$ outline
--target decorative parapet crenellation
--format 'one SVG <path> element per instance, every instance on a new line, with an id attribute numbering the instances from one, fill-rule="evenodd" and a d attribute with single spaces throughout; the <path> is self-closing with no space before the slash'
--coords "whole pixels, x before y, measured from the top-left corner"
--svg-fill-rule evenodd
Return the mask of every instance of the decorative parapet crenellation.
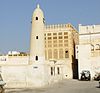
<path id="1" fill-rule="evenodd" d="M 61 28 L 67 27 L 67 25 L 65 24 L 56 24 L 54 25 L 46 25 L 45 27 L 46 29 L 50 29 Z"/>
<path id="2" fill-rule="evenodd" d="M 47 31 L 61 31 L 65 30 L 70 31 L 75 31 L 73 30 L 77 31 L 76 30 L 71 24 L 55 24 L 51 25 L 45 25 L 44 30 Z"/>

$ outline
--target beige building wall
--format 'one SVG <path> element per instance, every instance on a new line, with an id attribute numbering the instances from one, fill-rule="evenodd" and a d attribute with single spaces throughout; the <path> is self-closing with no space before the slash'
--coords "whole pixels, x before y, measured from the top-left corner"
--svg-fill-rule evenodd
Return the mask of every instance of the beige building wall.
<path id="1" fill-rule="evenodd" d="M 90 44 L 91 46 L 91 57 L 95 57 L 100 56 L 100 25 L 89 25 L 85 26 L 79 25 L 79 45 L 85 45 Z"/>
<path id="2" fill-rule="evenodd" d="M 1 55 L 0 58 L 0 64 L 1 66 L 6 65 L 10 66 L 9 65 L 11 66 L 12 65 L 28 65 L 29 63 L 28 64 L 29 58 L 29 54 L 12 54 L 14 55 L 10 54 L 11 55 L 7 54 L 5 55 Z"/>
<path id="3" fill-rule="evenodd" d="M 82 26 L 80 23 L 79 28 L 79 44 L 98 44 L 100 41 L 100 25 L 90 25 Z"/>
<path id="4" fill-rule="evenodd" d="M 99 63 L 100 55 L 100 25 L 87 25 L 85 26 L 80 24 L 79 27 L 79 44 L 76 49 L 76 56 L 77 54 L 76 58 L 78 58 L 79 62 L 78 60 L 79 64 L 79 77 L 82 70 L 86 70 L 89 69 L 91 73 L 91 78 L 93 78 L 96 73 L 100 73 L 100 61 Z M 88 50 L 88 54 L 87 52 Z M 84 65 L 85 63 L 85 67 Z"/>
<path id="5" fill-rule="evenodd" d="M 67 78 L 73 78 L 72 63 L 74 63 L 75 59 L 75 45 L 78 44 L 78 33 L 76 29 L 70 24 L 60 24 L 56 25 L 46 25 L 45 28 L 45 32 L 44 36 L 45 42 L 45 59 L 48 60 L 53 60 L 57 62 L 59 62 L 60 60 L 61 64 L 65 64 L 65 68 L 68 70 L 66 70 Z"/>
<path id="6" fill-rule="evenodd" d="M 68 58 L 71 59 L 72 57 L 73 54 L 74 56 L 74 44 L 77 44 L 78 42 L 78 33 L 76 29 L 70 24 L 61 24 L 57 25 L 47 25 L 45 28 L 45 32 L 44 37 L 45 35 L 44 39 L 45 37 L 45 56 L 46 60 L 55 59 L 55 60 L 68 59 Z"/>

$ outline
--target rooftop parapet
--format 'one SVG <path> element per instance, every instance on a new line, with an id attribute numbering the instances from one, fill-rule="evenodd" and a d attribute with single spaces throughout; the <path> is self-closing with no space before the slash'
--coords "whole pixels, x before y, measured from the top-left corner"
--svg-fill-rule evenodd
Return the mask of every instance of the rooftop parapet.
<path id="1" fill-rule="evenodd" d="M 67 27 L 67 24 L 58 24 L 54 25 L 46 25 L 45 27 L 46 29 L 50 29 L 61 28 Z"/>
<path id="2" fill-rule="evenodd" d="M 95 34 L 96 33 L 100 33 L 100 25 L 80 25 L 79 23 L 79 34 L 91 34 L 91 33 Z"/>

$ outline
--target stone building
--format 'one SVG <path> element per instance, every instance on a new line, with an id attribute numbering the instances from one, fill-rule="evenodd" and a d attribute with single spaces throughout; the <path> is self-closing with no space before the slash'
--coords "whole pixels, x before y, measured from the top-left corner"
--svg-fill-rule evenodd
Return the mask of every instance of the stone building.
<path id="1" fill-rule="evenodd" d="M 50 25 L 46 25 L 45 28 L 45 32 L 44 36 L 45 40 L 45 59 L 48 60 L 60 61 L 63 65 L 63 63 L 67 64 L 67 67 L 66 67 L 69 72 L 68 78 L 79 78 L 77 77 L 78 75 L 77 70 L 78 65 L 75 59 L 75 45 L 78 44 L 78 33 L 76 29 L 70 24 L 68 23 L 69 24 L 64 24 Z"/>
<path id="2" fill-rule="evenodd" d="M 77 44 L 78 44 L 78 33 L 76 29 L 70 24 L 59 24 L 57 25 L 49 25 L 45 26 L 45 32 L 44 37 L 45 35 L 44 39 L 45 37 L 45 56 L 46 60 L 54 59 L 58 60 L 67 59 L 67 58 L 71 59 L 73 54 L 74 57 L 74 50 L 73 46 L 74 48 L 74 43 Z"/>
<path id="3" fill-rule="evenodd" d="M 92 78 L 96 75 L 94 74 L 100 73 L 100 61 L 99 63 L 100 57 L 100 25 L 85 25 L 85 26 L 80 24 L 79 27 L 79 44 L 80 45 L 76 46 L 76 57 L 78 60 L 79 66 L 78 64 L 79 69 L 78 67 L 79 71 L 79 78 L 80 78 L 82 70 L 89 70 L 91 74 L 91 79 L 94 79 Z"/>

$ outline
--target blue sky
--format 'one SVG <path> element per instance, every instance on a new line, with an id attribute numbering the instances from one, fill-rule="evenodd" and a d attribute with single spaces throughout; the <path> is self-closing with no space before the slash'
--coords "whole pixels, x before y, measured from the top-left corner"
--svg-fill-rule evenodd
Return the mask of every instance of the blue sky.
<path id="1" fill-rule="evenodd" d="M 40 6 L 44 12 L 45 17 L 46 21 L 46 24 L 61 24 L 70 23 L 76 27 L 78 27 L 78 24 L 84 24 L 82 25 L 93 24 L 100 24 L 100 0 L 0 0 L 0 53 L 6 53 L 9 51 L 14 51 L 12 50 L 19 51 L 28 52 L 29 50 L 30 37 L 31 27 L 31 19 L 33 11 L 37 4 L 38 2 L 40 5 Z"/>

